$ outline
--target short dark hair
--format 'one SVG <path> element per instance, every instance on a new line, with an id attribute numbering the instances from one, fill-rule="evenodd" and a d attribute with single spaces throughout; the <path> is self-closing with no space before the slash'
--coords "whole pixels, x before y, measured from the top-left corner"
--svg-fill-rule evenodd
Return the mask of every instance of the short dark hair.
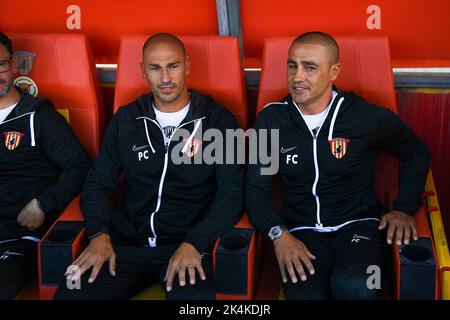
<path id="1" fill-rule="evenodd" d="M 1 32 L 0 33 L 0 44 L 4 45 L 8 52 L 9 52 L 11 56 L 12 58 L 13 53 L 13 49 L 11 40 L 8 37 L 5 33 Z"/>
<path id="2" fill-rule="evenodd" d="M 335 64 L 339 62 L 339 47 L 335 39 L 331 36 L 325 33 L 317 31 L 307 32 L 302 34 L 296 38 L 294 40 L 291 45 L 295 43 L 300 44 L 318 44 L 324 46 L 327 50 L 330 60 L 331 64 Z"/>
<path id="3" fill-rule="evenodd" d="M 149 45 L 162 42 L 171 43 L 176 45 L 181 49 L 182 49 L 183 53 L 186 54 L 186 50 L 183 42 L 176 36 L 172 34 L 168 33 L 156 33 L 148 38 L 145 42 L 142 48 L 142 54 L 143 56 L 145 50 Z"/>

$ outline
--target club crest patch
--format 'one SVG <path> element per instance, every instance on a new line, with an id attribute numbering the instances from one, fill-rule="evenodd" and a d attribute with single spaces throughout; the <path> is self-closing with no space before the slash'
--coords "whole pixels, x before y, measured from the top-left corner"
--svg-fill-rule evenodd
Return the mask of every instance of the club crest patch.
<path id="1" fill-rule="evenodd" d="M 31 72 L 31 71 L 33 67 L 33 63 L 36 57 L 36 54 L 32 52 L 26 51 L 20 50 L 22 51 L 16 51 L 13 56 L 13 60 L 16 67 L 17 68 L 20 75 L 24 76 Z"/>
<path id="2" fill-rule="evenodd" d="M 349 139 L 341 138 L 335 138 L 329 141 L 330 145 L 331 152 L 335 158 L 340 159 L 344 157 L 348 149 L 348 146 L 350 141 Z"/>
<path id="3" fill-rule="evenodd" d="M 195 138 L 193 138 L 187 147 L 185 154 L 188 157 L 193 157 L 197 154 L 200 149 L 202 143 L 203 142 Z"/>
<path id="4" fill-rule="evenodd" d="M 34 97 L 37 97 L 38 93 L 38 88 L 36 84 L 31 78 L 25 76 L 21 76 L 17 78 L 16 78 L 14 82 L 14 85 L 20 87 L 24 92 L 28 93 Z"/>
<path id="5" fill-rule="evenodd" d="M 13 150 L 17 147 L 18 147 L 24 135 L 24 134 L 19 132 L 13 131 L 9 131 L 11 132 L 4 132 L 5 140 L 5 145 L 8 150 Z"/>

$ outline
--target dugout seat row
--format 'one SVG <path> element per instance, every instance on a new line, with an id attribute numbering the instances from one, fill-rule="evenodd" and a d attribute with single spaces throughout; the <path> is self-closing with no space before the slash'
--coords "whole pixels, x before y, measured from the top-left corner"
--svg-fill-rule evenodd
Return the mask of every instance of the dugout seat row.
<path id="1" fill-rule="evenodd" d="M 25 76 L 32 78 L 39 89 L 39 97 L 49 97 L 57 108 L 66 109 L 68 121 L 93 158 L 98 154 L 101 136 L 106 125 L 96 73 L 88 43 L 83 35 L 65 34 L 10 34 L 16 49 L 35 53 L 32 71 Z M 244 217 L 232 231 L 217 242 L 213 253 L 215 273 L 219 299 L 277 298 L 280 290 L 279 271 L 269 268 L 275 266 L 270 242 L 262 248 L 263 242 Z M 232 37 L 206 36 L 181 37 L 191 58 L 191 73 L 188 79 L 188 86 L 210 95 L 217 101 L 231 110 L 242 128 L 247 128 L 247 107 L 242 63 L 237 39 Z M 341 89 L 354 91 L 370 101 L 396 110 L 396 105 L 388 41 L 381 37 L 347 38 L 337 37 L 341 50 L 342 71 L 336 83 Z M 82 224 L 82 218 L 76 197 L 70 204 L 39 244 L 39 291 L 41 299 L 51 299 L 67 266 L 79 254 L 86 242 Z M 399 299 L 434 298 L 439 297 L 439 283 L 437 279 L 437 260 L 425 210 L 421 210 L 417 215 L 420 244 L 430 254 L 425 257 L 414 252 L 408 257 L 406 248 L 393 246 L 396 290 L 394 297 Z M 141 48 L 147 36 L 122 37 L 116 79 L 114 111 L 149 90 L 140 72 Z M 287 94 L 286 71 L 287 51 L 291 37 L 266 40 L 259 91 L 258 110 L 268 102 L 278 100 Z M 377 173 L 377 189 L 380 199 L 387 204 L 394 198 L 398 187 L 399 168 L 397 161 L 384 153 L 380 158 Z M 427 269 L 430 278 L 413 278 Z"/>

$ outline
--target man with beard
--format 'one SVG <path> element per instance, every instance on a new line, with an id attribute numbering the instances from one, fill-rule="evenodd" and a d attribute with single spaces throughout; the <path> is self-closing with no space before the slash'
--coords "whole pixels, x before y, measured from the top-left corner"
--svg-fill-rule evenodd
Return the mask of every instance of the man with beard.
<path id="1" fill-rule="evenodd" d="M 0 200 L 0 299 L 11 299 L 17 296 L 37 273 L 37 243 L 61 211 L 81 190 L 90 163 L 90 159 L 64 118 L 55 110 L 50 101 L 36 99 L 13 85 L 15 67 L 12 62 L 13 49 L 11 41 L 5 34 L 0 32 Z"/>

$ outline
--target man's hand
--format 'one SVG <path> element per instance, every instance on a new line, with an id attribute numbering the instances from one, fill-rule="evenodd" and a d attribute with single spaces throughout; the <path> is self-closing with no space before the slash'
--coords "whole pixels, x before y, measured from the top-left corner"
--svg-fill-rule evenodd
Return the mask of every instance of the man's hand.
<path id="1" fill-rule="evenodd" d="M 92 239 L 87 247 L 77 259 L 67 269 L 65 274 L 68 281 L 76 281 L 89 269 L 93 267 L 90 277 L 88 281 L 90 284 L 94 282 L 101 268 L 106 261 L 109 261 L 109 270 L 111 275 L 115 277 L 116 259 L 116 255 L 110 239 L 110 236 L 106 234 L 100 234 L 100 235 Z"/>
<path id="2" fill-rule="evenodd" d="M 39 207 L 37 199 L 34 198 L 23 208 L 17 218 L 17 221 L 20 226 L 26 227 L 31 230 L 38 228 L 42 225 L 45 219 L 45 214 Z"/>
<path id="3" fill-rule="evenodd" d="M 388 225 L 387 238 L 387 243 L 391 245 L 395 234 L 396 241 L 397 245 L 401 245 L 403 239 L 403 244 L 408 245 L 410 241 L 411 233 L 414 240 L 418 240 L 417 231 L 415 225 L 415 221 L 414 217 L 402 212 L 396 211 L 392 211 L 382 216 L 378 229 L 381 230 L 385 229 Z"/>
<path id="4" fill-rule="evenodd" d="M 303 265 L 304 265 L 309 272 L 310 275 L 314 275 L 315 271 L 311 261 L 317 259 L 310 252 L 304 244 L 285 230 L 280 238 L 276 239 L 274 242 L 275 251 L 284 284 L 288 281 L 286 272 L 287 271 L 293 284 L 298 282 L 295 272 L 295 269 L 300 276 L 302 281 L 306 281 L 307 277 Z"/>
<path id="5" fill-rule="evenodd" d="M 167 291 L 171 291 L 174 277 L 176 273 L 178 273 L 179 283 L 180 286 L 184 286 L 186 282 L 186 268 L 188 272 L 191 285 L 194 285 L 196 280 L 195 271 L 196 269 L 198 271 L 202 280 L 206 280 L 205 274 L 201 264 L 201 256 L 194 246 L 188 243 L 183 242 L 178 248 L 170 259 L 165 278 L 164 280 L 167 281 L 166 288 Z"/>

